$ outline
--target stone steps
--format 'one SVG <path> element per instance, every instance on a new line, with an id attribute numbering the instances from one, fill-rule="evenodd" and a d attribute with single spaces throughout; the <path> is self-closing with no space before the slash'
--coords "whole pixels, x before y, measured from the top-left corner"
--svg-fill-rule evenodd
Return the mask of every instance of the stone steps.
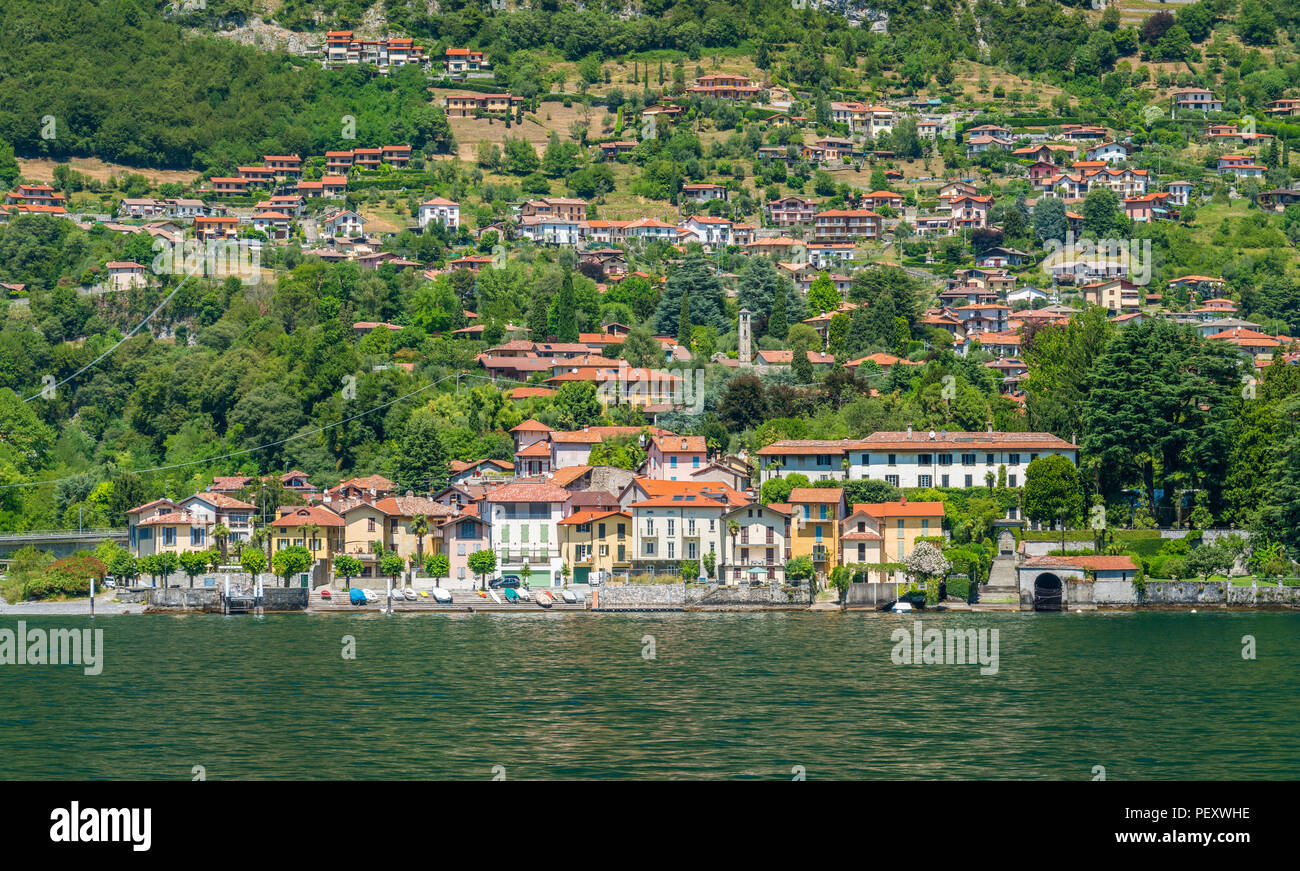
<path id="1" fill-rule="evenodd" d="M 1016 558 L 1012 556 L 1000 557 L 994 559 L 988 582 L 979 587 L 978 602 L 984 606 L 998 605 L 1019 607 L 1019 585 L 1016 570 Z"/>

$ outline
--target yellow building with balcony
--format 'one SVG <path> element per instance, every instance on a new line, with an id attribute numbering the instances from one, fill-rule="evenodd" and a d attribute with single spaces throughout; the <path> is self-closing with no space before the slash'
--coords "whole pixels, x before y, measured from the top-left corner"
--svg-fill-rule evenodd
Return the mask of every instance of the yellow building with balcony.
<path id="1" fill-rule="evenodd" d="M 793 488 L 788 499 L 791 510 L 790 557 L 808 556 L 812 559 L 814 570 L 819 577 L 827 575 L 839 562 L 841 551 L 841 521 L 844 515 L 844 498 L 842 488 Z"/>
<path id="2" fill-rule="evenodd" d="M 343 550 L 345 523 L 343 518 L 331 510 L 320 506 L 290 506 L 281 508 L 281 516 L 270 523 L 273 555 L 290 547 L 305 547 L 312 555 L 314 563 L 329 563 L 335 555 Z"/>
<path id="3" fill-rule="evenodd" d="M 606 579 L 615 572 L 625 572 L 630 570 L 634 544 L 633 539 L 632 515 L 628 512 L 605 510 L 584 510 L 572 514 L 556 523 L 563 562 L 569 569 L 569 580 L 573 583 L 588 583 L 594 573 Z"/>

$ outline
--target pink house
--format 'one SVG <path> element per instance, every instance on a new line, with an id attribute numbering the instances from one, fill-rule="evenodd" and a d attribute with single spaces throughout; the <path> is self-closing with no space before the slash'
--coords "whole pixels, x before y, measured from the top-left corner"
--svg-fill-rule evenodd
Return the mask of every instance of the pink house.
<path id="1" fill-rule="evenodd" d="M 665 435 L 652 438 L 649 446 L 646 470 L 648 477 L 659 480 L 686 480 L 693 472 L 705 467 L 707 460 L 707 450 L 704 436 L 687 436 Z"/>
<path id="2" fill-rule="evenodd" d="M 474 581 L 474 573 L 468 566 L 468 557 L 476 551 L 490 549 L 489 529 L 486 523 L 479 515 L 479 503 L 463 506 L 461 513 L 446 518 L 437 525 L 442 537 L 441 552 L 447 555 L 449 564 L 448 577 L 458 581 Z"/>

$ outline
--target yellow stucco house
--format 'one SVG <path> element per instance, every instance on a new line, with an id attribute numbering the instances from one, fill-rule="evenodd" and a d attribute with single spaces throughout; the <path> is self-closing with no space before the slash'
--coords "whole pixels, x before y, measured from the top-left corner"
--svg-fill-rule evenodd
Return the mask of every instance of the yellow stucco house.
<path id="1" fill-rule="evenodd" d="M 330 509 L 319 506 L 289 506 L 281 508 L 281 516 L 270 523 L 271 531 L 272 554 L 293 546 L 305 547 L 312 553 L 315 563 L 330 562 L 336 554 L 342 551 L 345 522 L 343 518 Z"/>
<path id="2" fill-rule="evenodd" d="M 841 524 L 844 514 L 844 498 L 842 488 L 793 488 L 788 499 L 791 510 L 790 558 L 811 556 L 816 574 L 824 577 L 838 564 L 841 556 Z"/>
<path id="3" fill-rule="evenodd" d="M 625 571 L 630 568 L 634 550 L 632 515 L 628 512 L 609 510 L 586 510 L 576 512 L 558 522 L 557 527 L 562 559 L 570 571 L 569 580 L 574 583 L 588 583 L 592 574 L 601 572 L 606 579 L 615 571 Z"/>

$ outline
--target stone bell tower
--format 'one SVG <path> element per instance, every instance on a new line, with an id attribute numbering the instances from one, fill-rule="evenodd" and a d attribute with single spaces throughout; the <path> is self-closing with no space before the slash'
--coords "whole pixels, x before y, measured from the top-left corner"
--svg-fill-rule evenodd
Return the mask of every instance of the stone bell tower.
<path id="1" fill-rule="evenodd" d="M 738 313 L 738 359 L 741 366 L 750 366 L 752 359 L 752 351 L 751 344 L 752 340 L 751 313 L 748 309 L 741 309 Z"/>

